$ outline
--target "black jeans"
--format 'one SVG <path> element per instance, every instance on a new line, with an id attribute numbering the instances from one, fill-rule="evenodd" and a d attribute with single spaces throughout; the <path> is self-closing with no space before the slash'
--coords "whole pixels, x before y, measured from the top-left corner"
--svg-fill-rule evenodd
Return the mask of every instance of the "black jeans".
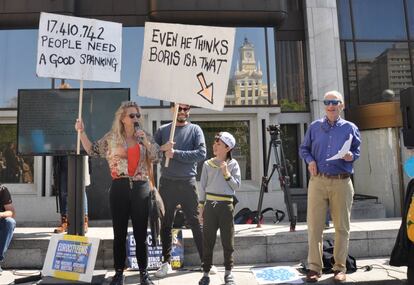
<path id="1" fill-rule="evenodd" d="M 164 262 L 170 262 L 171 258 L 172 244 L 172 234 L 171 232 L 174 220 L 177 205 L 180 204 L 188 224 L 191 228 L 194 240 L 201 260 L 202 258 L 202 229 L 198 219 L 198 195 L 196 187 L 196 179 L 180 180 L 173 180 L 162 177 L 160 179 L 159 191 L 165 206 L 165 215 L 161 225 L 161 236 L 163 256 Z"/>
<path id="2" fill-rule="evenodd" d="M 110 204 L 114 236 L 113 248 L 114 260 L 114 267 L 116 271 L 120 271 L 125 268 L 126 252 L 126 240 L 129 217 L 132 220 L 133 232 L 136 243 L 136 253 L 138 264 L 140 270 L 145 270 L 148 265 L 148 257 L 146 240 L 147 236 L 147 232 L 149 205 L 149 187 L 147 181 L 134 181 L 131 190 L 128 177 L 114 180 L 113 180 L 109 195 Z"/>
<path id="3" fill-rule="evenodd" d="M 210 271 L 212 264 L 214 248 L 217 236 L 217 230 L 220 229 L 220 237 L 223 249 L 224 261 L 225 270 L 232 270 L 234 263 L 233 255 L 234 249 L 234 223 L 233 219 L 234 207 L 232 202 L 220 201 L 219 202 L 206 200 L 204 211 L 203 240 L 203 271 L 208 272 Z"/>

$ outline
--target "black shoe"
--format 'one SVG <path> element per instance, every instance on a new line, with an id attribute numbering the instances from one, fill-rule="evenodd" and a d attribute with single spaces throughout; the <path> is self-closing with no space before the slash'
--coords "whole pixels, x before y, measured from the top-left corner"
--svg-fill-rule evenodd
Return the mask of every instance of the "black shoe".
<path id="1" fill-rule="evenodd" d="M 144 270 L 146 271 L 141 271 L 140 274 L 140 285 L 154 285 L 154 283 L 150 280 L 149 276 L 148 271 Z"/>
<path id="2" fill-rule="evenodd" d="M 124 277 L 123 272 L 116 272 L 112 279 L 110 283 L 110 285 L 123 285 L 124 283 Z"/>
<path id="3" fill-rule="evenodd" d="M 226 275 L 224 277 L 225 285 L 235 285 L 235 283 L 234 276 L 231 274 Z"/>
<path id="4" fill-rule="evenodd" d="M 208 276 L 204 276 L 200 279 L 199 284 L 200 285 L 209 285 L 210 283 L 210 278 Z"/>

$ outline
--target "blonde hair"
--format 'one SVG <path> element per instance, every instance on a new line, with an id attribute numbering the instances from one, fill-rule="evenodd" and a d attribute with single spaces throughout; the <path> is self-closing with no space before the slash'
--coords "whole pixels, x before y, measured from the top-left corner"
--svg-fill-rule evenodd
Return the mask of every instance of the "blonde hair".
<path id="1" fill-rule="evenodd" d="M 123 141 L 126 136 L 126 134 L 122 120 L 125 117 L 126 113 L 126 109 L 133 107 L 136 108 L 137 112 L 141 114 L 141 110 L 137 103 L 133 101 L 123 101 L 120 106 L 115 113 L 114 118 L 112 125 L 111 132 L 115 137 L 117 141 Z M 142 118 L 139 118 L 139 121 L 141 125 L 142 123 Z"/>

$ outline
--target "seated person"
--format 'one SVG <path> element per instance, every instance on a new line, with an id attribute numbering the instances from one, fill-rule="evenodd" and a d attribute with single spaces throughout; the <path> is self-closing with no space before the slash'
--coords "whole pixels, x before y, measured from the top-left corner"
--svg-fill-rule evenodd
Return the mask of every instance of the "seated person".
<path id="1" fill-rule="evenodd" d="M 12 239 L 12 238 L 16 223 L 14 219 L 15 215 L 15 212 L 10 193 L 6 187 L 0 184 L 0 265 L 3 261 L 7 250 Z M 0 267 L 0 276 L 2 272 L 1 266 Z"/>

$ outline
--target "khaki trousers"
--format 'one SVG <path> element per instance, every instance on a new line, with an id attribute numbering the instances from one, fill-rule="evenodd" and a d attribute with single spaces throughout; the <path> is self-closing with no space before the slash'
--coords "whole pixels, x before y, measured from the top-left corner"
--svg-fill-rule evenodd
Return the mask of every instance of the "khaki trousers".
<path id="1" fill-rule="evenodd" d="M 323 267 L 322 259 L 323 239 L 323 233 L 328 206 L 330 210 L 331 215 L 335 230 L 334 256 L 335 262 L 332 270 L 346 272 L 346 259 L 348 255 L 350 224 L 350 218 L 354 192 L 353 185 L 350 178 L 342 179 L 335 179 L 318 176 L 312 176 L 309 183 L 308 191 L 307 214 L 308 236 L 308 244 L 309 248 L 308 255 L 308 265 L 309 269 L 320 273 Z"/>

